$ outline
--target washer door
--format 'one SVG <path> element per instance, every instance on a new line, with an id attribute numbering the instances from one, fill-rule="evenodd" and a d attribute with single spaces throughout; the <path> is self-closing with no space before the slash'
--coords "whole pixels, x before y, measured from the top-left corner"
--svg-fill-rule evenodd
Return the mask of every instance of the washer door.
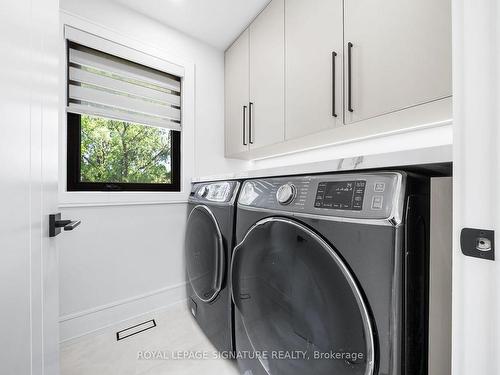
<path id="1" fill-rule="evenodd" d="M 194 207 L 189 216 L 187 224 L 185 243 L 186 260 L 188 279 L 197 297 L 204 302 L 211 302 L 216 298 L 221 289 L 225 263 L 223 238 L 215 217 L 208 207 L 203 205 L 199 205 Z"/>
<path id="2" fill-rule="evenodd" d="M 242 326 L 237 328 L 247 336 L 243 341 L 251 343 L 250 348 L 238 348 L 238 335 L 236 339 L 238 350 L 247 349 L 255 351 L 259 360 L 253 363 L 271 375 L 321 374 L 372 375 L 375 367 L 374 338 L 371 320 L 361 291 L 349 269 L 335 250 L 317 234 L 307 227 L 293 220 L 276 217 L 261 220 L 252 227 L 235 250 L 232 261 L 231 274 L 233 298 Z"/>

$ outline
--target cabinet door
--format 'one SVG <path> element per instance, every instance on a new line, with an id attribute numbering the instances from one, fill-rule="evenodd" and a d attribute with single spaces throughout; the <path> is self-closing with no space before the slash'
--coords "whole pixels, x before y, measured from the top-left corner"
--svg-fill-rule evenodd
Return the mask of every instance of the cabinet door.
<path id="1" fill-rule="evenodd" d="M 249 33 L 246 29 L 241 35 L 225 53 L 225 125 L 226 157 L 249 150 L 248 149 L 248 116 L 249 94 Z"/>
<path id="2" fill-rule="evenodd" d="M 329 129 L 342 124 L 343 112 L 342 87 L 343 25 L 342 0 L 317 0 L 313 1 L 293 0 L 286 0 L 285 6 L 286 80 L 286 122 L 285 135 L 287 140 Z"/>
<path id="3" fill-rule="evenodd" d="M 251 131 L 250 148 L 256 148 L 283 141 L 284 137 L 284 0 L 273 0 L 254 21 L 249 27 L 250 35 L 250 97 Z"/>
<path id="4" fill-rule="evenodd" d="M 386 0 L 382 1 L 370 0 L 344 1 L 345 11 L 345 55 L 346 123 L 359 121 L 450 96 L 452 92 L 451 69 L 451 7 L 450 0 Z"/>

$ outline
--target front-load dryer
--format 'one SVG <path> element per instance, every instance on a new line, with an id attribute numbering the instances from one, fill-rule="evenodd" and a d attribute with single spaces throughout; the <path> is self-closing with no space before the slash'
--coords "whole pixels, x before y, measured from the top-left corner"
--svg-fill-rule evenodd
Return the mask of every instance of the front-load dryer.
<path id="1" fill-rule="evenodd" d="M 202 330 L 212 343 L 219 351 L 233 353 L 233 334 L 232 309 L 229 288 L 228 273 L 234 241 L 235 202 L 240 184 L 236 181 L 219 182 L 201 183 L 193 184 L 188 203 L 188 216 L 185 239 L 185 252 L 187 283 L 187 298 L 189 310 Z"/>
<path id="2" fill-rule="evenodd" d="M 380 375 L 427 374 L 428 328 L 428 280 L 429 178 L 391 171 L 381 172 L 258 179 L 244 181 L 238 201 L 236 235 L 237 245 L 234 250 L 231 270 L 232 292 L 235 306 L 235 335 L 239 366 L 243 374 L 260 375 Z"/>

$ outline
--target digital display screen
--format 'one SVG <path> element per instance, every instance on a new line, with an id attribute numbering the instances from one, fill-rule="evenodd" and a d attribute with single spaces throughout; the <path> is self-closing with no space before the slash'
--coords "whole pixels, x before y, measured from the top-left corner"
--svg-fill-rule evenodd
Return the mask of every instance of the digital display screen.
<path id="1" fill-rule="evenodd" d="M 330 182 L 319 182 L 315 202 L 315 207 L 320 208 L 326 208 L 346 210 L 362 210 L 363 201 L 366 181 L 334 181 Z"/>

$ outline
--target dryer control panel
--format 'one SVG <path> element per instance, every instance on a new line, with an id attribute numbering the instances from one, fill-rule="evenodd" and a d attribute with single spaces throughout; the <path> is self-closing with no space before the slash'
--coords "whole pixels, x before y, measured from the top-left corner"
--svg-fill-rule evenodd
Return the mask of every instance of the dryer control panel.
<path id="1" fill-rule="evenodd" d="M 350 218 L 379 219 L 389 219 L 401 213 L 403 208 L 405 177 L 404 173 L 396 172 L 378 172 L 376 173 L 337 174 L 296 177 L 281 177 L 249 180 L 244 182 L 238 203 L 240 207 L 316 215 Z"/>
<path id="2" fill-rule="evenodd" d="M 224 204 L 231 203 L 237 192 L 239 182 L 233 181 L 223 181 L 217 182 L 201 183 L 193 184 L 189 199 L 190 202 L 195 202 L 199 203 L 203 202 L 212 203 L 217 203 Z"/>

